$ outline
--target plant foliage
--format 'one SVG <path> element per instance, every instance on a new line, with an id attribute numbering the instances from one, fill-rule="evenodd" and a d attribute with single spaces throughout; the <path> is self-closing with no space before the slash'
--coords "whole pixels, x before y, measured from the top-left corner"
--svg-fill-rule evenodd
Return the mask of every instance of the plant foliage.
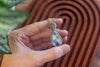
<path id="1" fill-rule="evenodd" d="M 30 16 L 27 14 L 16 11 L 13 11 L 6 7 L 9 7 L 9 5 L 4 3 L 3 1 L 0 1 L 0 54 L 10 54 L 11 52 L 9 47 L 8 38 L 8 33 L 13 30 L 21 23 L 27 18 Z M 3 0 L 6 1 L 4 2 L 9 1 L 10 4 L 10 0 Z M 16 2 L 19 3 L 19 2 L 20 1 Z M 15 2 L 14 4 L 16 4 Z M 18 0 L 16 0 L 16 1 L 17 1 Z"/>

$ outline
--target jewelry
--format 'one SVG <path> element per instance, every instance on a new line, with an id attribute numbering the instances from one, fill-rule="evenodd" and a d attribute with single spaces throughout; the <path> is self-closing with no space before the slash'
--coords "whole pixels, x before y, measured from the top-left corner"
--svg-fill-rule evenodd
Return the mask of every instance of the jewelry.
<path id="1" fill-rule="evenodd" d="M 62 39 L 59 33 L 56 31 L 55 30 L 57 26 L 55 22 L 54 23 L 54 18 L 52 19 L 48 19 L 48 22 L 49 20 L 51 31 L 52 29 L 51 41 L 53 45 L 54 46 L 58 46 L 62 44 Z"/>

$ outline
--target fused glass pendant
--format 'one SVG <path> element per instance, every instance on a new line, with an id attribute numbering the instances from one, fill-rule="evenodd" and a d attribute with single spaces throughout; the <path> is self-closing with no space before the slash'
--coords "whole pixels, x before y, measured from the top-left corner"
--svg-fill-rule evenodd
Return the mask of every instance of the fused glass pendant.
<path id="1" fill-rule="evenodd" d="M 51 41 L 54 46 L 58 46 L 62 44 L 62 39 L 58 32 L 54 31 L 53 33 L 52 31 L 51 40 Z"/>
<path id="2" fill-rule="evenodd" d="M 52 33 L 51 37 L 51 41 L 53 45 L 54 46 L 58 46 L 62 44 L 62 39 L 60 35 L 56 30 L 55 32 L 56 27 L 56 23 L 52 20 L 54 19 L 48 19 L 49 22 L 51 26 Z"/>

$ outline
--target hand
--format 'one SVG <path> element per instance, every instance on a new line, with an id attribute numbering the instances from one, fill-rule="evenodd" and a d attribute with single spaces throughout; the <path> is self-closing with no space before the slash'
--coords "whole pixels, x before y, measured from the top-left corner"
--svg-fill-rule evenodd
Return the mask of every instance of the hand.
<path id="1" fill-rule="evenodd" d="M 21 12 L 27 12 L 28 9 L 30 5 L 33 2 L 33 0 L 27 0 L 17 5 L 17 4 L 15 8 L 16 8 L 16 10 L 21 11 Z M 34 1 L 35 1 L 35 0 Z"/>
<path id="2" fill-rule="evenodd" d="M 56 47 L 52 47 L 52 45 L 50 41 L 51 32 L 53 32 L 48 28 L 50 27 L 50 23 L 46 20 L 44 21 L 43 21 L 35 23 L 32 24 L 19 29 L 15 30 L 10 33 L 8 37 L 10 46 L 12 53 L 12 55 L 5 55 L 3 60 L 2 67 L 38 67 L 42 65 L 47 62 L 57 59 L 69 52 L 70 48 L 69 45 L 65 44 L 64 44 L 61 46 Z M 61 36 L 63 40 L 63 42 L 66 42 L 67 38 L 68 32 L 65 30 L 56 29 L 59 33 Z M 54 20 L 58 27 L 62 24 L 62 19 L 56 19 Z M 49 49 L 47 49 L 47 47 L 51 48 Z M 47 50 L 42 50 L 46 48 Z"/>

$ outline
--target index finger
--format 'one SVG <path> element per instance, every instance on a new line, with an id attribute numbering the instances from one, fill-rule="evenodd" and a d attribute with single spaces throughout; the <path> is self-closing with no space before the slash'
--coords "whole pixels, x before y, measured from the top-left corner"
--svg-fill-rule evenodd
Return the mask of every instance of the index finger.
<path id="1" fill-rule="evenodd" d="M 21 27 L 21 31 L 23 31 L 26 35 L 30 36 L 35 34 L 44 29 L 48 28 L 50 25 L 49 21 L 48 20 L 44 20 L 44 21 L 37 22 L 26 26 L 22 28 Z M 60 18 L 55 18 L 54 21 L 58 26 L 62 24 L 63 20 Z"/>

